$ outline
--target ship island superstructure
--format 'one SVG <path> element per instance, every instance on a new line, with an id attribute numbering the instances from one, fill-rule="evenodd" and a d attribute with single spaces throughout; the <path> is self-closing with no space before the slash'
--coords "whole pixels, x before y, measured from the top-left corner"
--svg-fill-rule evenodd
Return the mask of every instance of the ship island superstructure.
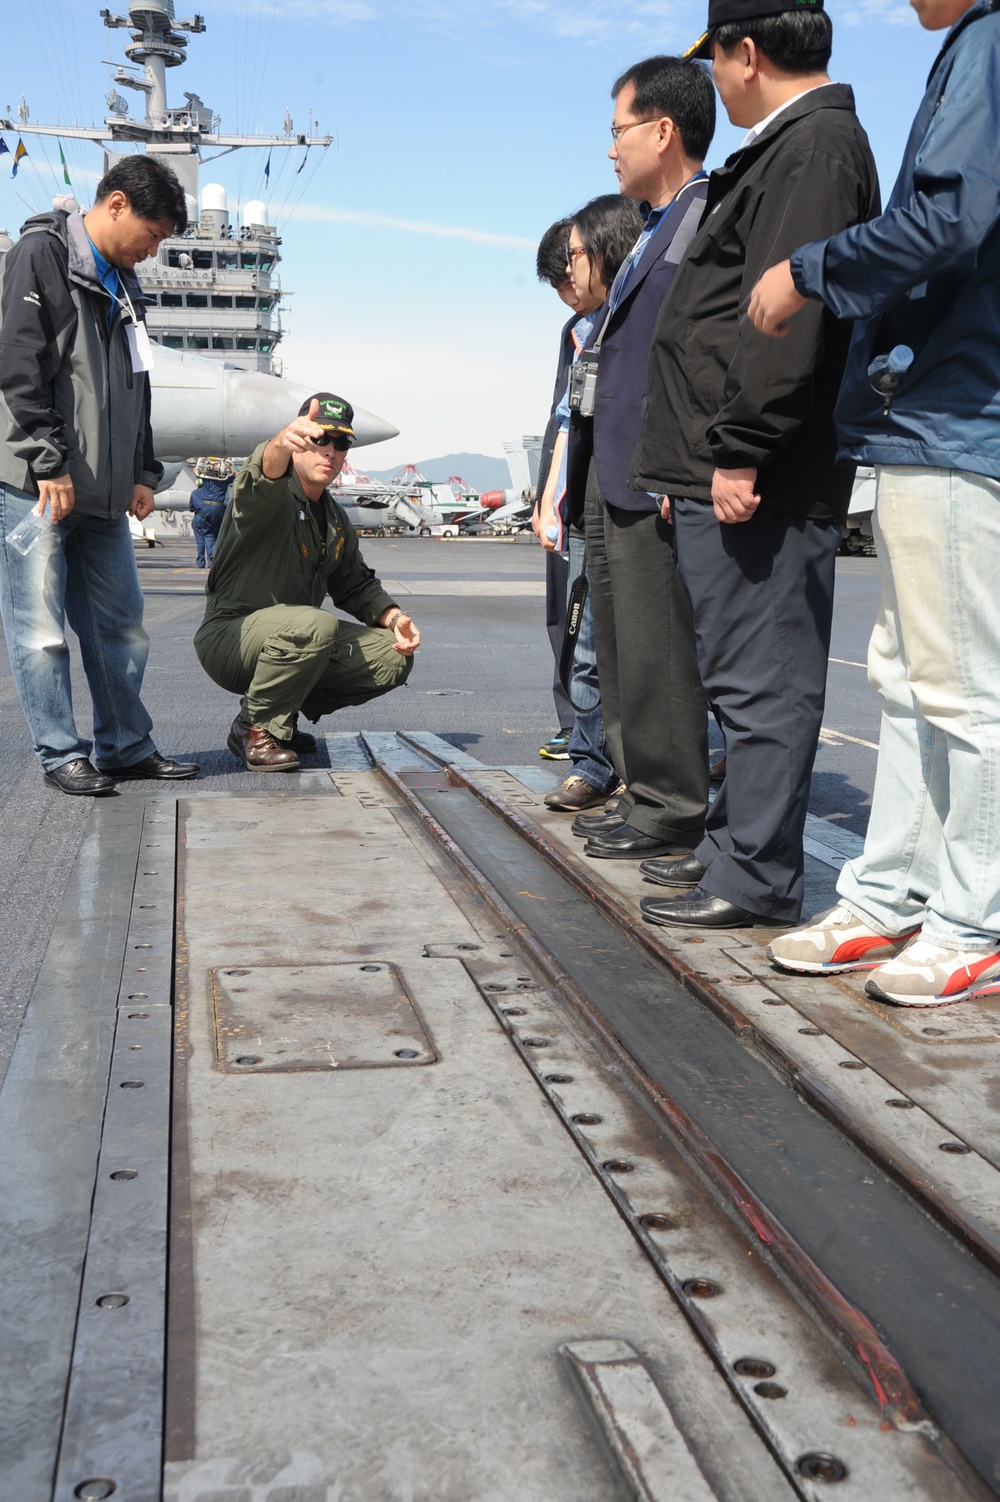
<path id="1" fill-rule="evenodd" d="M 241 225 L 231 225 L 224 188 L 212 183 L 202 189 L 200 211 L 185 236 L 164 240 L 157 257 L 136 268 L 147 299 L 147 323 L 152 340 L 173 349 L 191 351 L 248 369 L 270 372 L 275 369 L 274 352 L 281 337 L 280 305 L 281 289 L 278 273 L 280 237 L 266 222 L 266 208 L 260 200 L 251 201 L 243 209 Z"/>
<path id="2" fill-rule="evenodd" d="M 157 257 L 136 268 L 147 297 L 147 325 L 152 342 L 251 370 L 273 373 L 276 368 L 275 351 L 281 338 L 279 261 L 281 240 L 262 199 L 253 199 L 231 218 L 224 187 L 210 182 L 201 188 L 200 172 L 205 163 L 239 149 L 328 148 L 333 137 L 298 133 L 286 112 L 281 135 L 268 136 L 222 133 L 218 116 L 194 93 L 185 93 L 185 105 L 171 108 L 167 99 L 166 72 L 187 62 L 187 35 L 206 31 L 203 16 L 175 19 L 174 0 L 137 0 L 124 16 L 101 10 L 105 27 L 130 30 L 125 52 L 128 62 L 119 66 L 105 101 L 109 112 L 103 126 L 42 125 L 32 122 L 23 101 L 18 120 L 0 119 L 0 129 L 30 135 L 85 139 L 103 146 L 106 171 L 122 149 L 144 150 L 177 173 L 186 193 L 189 223 L 186 233 L 163 241 Z M 144 95 L 144 116 L 134 119 L 119 88 L 126 88 Z"/>

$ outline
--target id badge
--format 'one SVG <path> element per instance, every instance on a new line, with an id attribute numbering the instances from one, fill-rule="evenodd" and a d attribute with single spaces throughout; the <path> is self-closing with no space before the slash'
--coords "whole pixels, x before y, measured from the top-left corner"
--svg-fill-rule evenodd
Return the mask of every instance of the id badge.
<path id="1" fill-rule="evenodd" d="M 151 344 L 145 324 L 128 322 L 125 326 L 131 360 L 132 372 L 137 373 L 153 370 L 154 366 Z"/>

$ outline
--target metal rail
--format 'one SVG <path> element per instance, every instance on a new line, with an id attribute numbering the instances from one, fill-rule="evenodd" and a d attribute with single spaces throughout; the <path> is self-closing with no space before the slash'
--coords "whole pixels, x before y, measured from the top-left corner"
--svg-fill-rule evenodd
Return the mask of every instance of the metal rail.
<path id="1" fill-rule="evenodd" d="M 443 762 L 439 749 L 426 744 L 437 737 L 403 736 L 403 740 L 447 769 L 451 782 L 466 788 L 550 862 L 583 896 L 659 961 L 692 994 L 785 1075 L 791 1087 L 855 1141 L 867 1155 L 923 1205 L 925 1209 L 1000 1276 L 1000 1243 L 993 1228 L 975 1217 L 938 1181 L 917 1170 L 901 1143 L 898 1152 L 892 1139 L 866 1131 L 860 1120 L 829 1089 L 826 1083 L 803 1066 L 802 1060 L 781 1046 L 775 1034 L 764 1033 L 730 995 L 691 967 L 652 930 L 634 923 L 634 914 L 612 894 L 587 879 L 586 872 L 578 868 L 527 819 L 490 789 L 471 758 L 459 757 Z M 967 1155 L 972 1151 L 966 1144 L 948 1142 L 950 1152 Z M 865 1068 L 859 1060 L 841 1061 L 842 1067 Z M 940 1133 L 950 1139 L 953 1135 L 948 1127 L 939 1126 Z M 777 996 L 772 1004 L 785 1004 Z"/>
<path id="2" fill-rule="evenodd" d="M 829 1119 L 812 1108 L 632 934 L 586 902 L 564 871 L 496 817 L 454 773 L 432 778 L 426 756 L 390 745 L 396 737 L 364 736 L 373 760 L 446 847 L 561 991 L 581 1009 L 633 1066 L 694 1159 L 786 1268 L 868 1371 L 874 1388 L 894 1424 L 919 1424 L 927 1411 L 995 1493 L 1000 1453 L 996 1349 L 1000 1349 L 1000 1281 Z"/>

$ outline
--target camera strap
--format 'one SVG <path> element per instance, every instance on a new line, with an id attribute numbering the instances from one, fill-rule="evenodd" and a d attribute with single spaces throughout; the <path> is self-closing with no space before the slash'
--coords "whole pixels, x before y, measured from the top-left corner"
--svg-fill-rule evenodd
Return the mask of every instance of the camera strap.
<path id="1" fill-rule="evenodd" d="M 578 713 L 590 713 L 599 706 L 600 697 L 592 704 L 583 706 L 576 703 L 571 692 L 572 669 L 583 613 L 589 590 L 589 579 L 585 568 L 573 582 L 568 596 L 565 627 L 559 662 L 560 681 L 572 707 Z"/>

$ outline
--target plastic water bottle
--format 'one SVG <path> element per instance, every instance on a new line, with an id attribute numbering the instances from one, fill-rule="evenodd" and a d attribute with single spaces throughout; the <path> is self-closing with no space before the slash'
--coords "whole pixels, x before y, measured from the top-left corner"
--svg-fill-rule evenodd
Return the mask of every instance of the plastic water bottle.
<path id="1" fill-rule="evenodd" d="M 552 542 L 556 542 L 558 539 L 558 528 L 554 525 L 550 525 L 545 530 L 546 539 Z"/>
<path id="2" fill-rule="evenodd" d="M 872 388 L 883 400 L 883 415 L 888 416 L 891 406 L 892 400 L 903 377 L 910 367 L 914 358 L 913 350 L 908 346 L 899 344 L 887 353 L 879 355 L 870 363 L 867 373 Z"/>
<path id="3" fill-rule="evenodd" d="M 6 536 L 7 543 L 22 556 L 27 557 L 45 532 L 52 524 L 46 515 L 41 515 L 33 508 Z"/>

